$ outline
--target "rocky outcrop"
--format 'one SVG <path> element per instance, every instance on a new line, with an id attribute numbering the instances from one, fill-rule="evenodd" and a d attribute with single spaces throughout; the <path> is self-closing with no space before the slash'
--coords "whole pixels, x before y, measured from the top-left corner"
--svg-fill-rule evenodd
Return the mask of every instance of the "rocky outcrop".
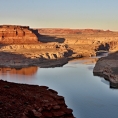
<path id="1" fill-rule="evenodd" d="M 118 50 L 118 32 L 109 31 L 109 30 L 106 31 L 102 30 L 84 29 L 51 29 L 46 28 L 42 29 L 38 29 L 39 33 L 40 31 L 40 35 L 39 37 L 41 42 L 46 43 L 50 42 L 54 43 L 57 42 L 61 44 L 65 44 L 69 49 L 73 50 L 74 53 L 73 54 L 74 58 L 75 56 L 82 57 L 87 57 L 96 56 L 96 52 L 98 55 L 98 51 L 114 51 Z"/>
<path id="2" fill-rule="evenodd" d="M 35 66 L 35 65 L 43 67 L 50 67 L 48 66 L 42 66 L 42 63 L 47 61 L 52 62 L 56 62 L 55 64 L 53 64 L 47 63 L 51 66 L 53 66 L 57 63 L 57 61 L 57 60 L 61 60 L 62 61 L 58 61 L 58 65 L 62 65 L 61 62 L 64 64 L 68 62 L 68 60 L 75 58 L 90 57 L 95 56 L 107 51 L 114 51 L 118 50 L 118 32 L 106 31 L 100 30 L 86 29 L 80 30 L 82 29 L 47 29 L 32 29 L 27 26 L 20 26 L 6 25 L 2 25 L 4 26 L 0 26 L 0 34 L 1 38 L 0 39 L 0 43 L 5 45 L 0 45 L 0 66 L 8 67 L 11 66 L 21 66 L 25 67 L 30 65 Z M 41 41 L 40 42 L 40 43 L 37 42 Z M 5 58 L 8 57 L 10 58 Z"/>
<path id="3" fill-rule="evenodd" d="M 47 48 L 47 50 L 38 49 L 34 48 L 35 49 L 31 48 L 29 49 L 23 48 L 25 49 L 20 48 L 18 49 L 14 48 L 16 49 L 10 49 L 2 50 L 1 48 L 0 55 L 0 67 L 12 67 L 19 68 L 32 66 L 47 67 L 51 67 L 62 66 L 68 62 L 68 57 L 67 57 L 69 52 L 66 50 L 67 51 L 56 50 L 58 51 L 52 50 L 49 48 Z M 48 51 L 49 50 L 51 51 Z"/>
<path id="4" fill-rule="evenodd" d="M 103 57 L 98 60 L 95 66 L 93 71 L 94 75 L 103 77 L 110 82 L 110 87 L 113 88 L 118 88 L 118 52 L 114 52 L 116 53 L 109 54 L 107 57 Z"/>
<path id="5" fill-rule="evenodd" d="M 0 118 L 74 118 L 73 114 L 71 113 L 73 112 L 72 109 L 68 108 L 66 104 L 65 103 L 64 97 L 60 96 L 59 96 L 57 92 L 45 86 L 31 85 L 20 84 L 12 83 L 0 80 Z"/>
<path id="6" fill-rule="evenodd" d="M 29 26 L 24 26 L 10 25 L 1 25 L 0 28 L 0 43 L 3 44 L 11 44 L 18 43 L 16 44 L 29 43 L 36 43 L 38 42 L 38 38 L 37 35 L 36 30 L 30 29 Z"/>

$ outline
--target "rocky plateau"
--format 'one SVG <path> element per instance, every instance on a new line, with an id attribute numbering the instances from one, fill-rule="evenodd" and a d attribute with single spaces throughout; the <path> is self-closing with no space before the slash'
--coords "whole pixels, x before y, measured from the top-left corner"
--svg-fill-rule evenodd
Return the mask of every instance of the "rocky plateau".
<path id="1" fill-rule="evenodd" d="M 76 58 L 88 57 L 95 56 L 99 54 L 103 51 L 116 51 L 118 48 L 117 44 L 118 44 L 117 39 L 118 41 L 118 32 L 109 31 L 109 30 L 105 31 L 101 30 L 85 29 L 55 29 L 46 28 L 38 29 L 31 29 L 30 27 L 26 26 L 6 25 L 1 25 L 0 28 L 0 66 L 3 67 L 15 67 L 17 68 L 31 66 L 48 67 L 52 67 L 61 66 L 65 64 L 70 60 Z"/>

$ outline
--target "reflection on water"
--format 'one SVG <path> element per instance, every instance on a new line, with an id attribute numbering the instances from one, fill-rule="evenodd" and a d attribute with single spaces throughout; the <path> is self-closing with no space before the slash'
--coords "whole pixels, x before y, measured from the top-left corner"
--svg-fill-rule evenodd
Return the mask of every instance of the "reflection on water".
<path id="1" fill-rule="evenodd" d="M 109 82 L 104 79 L 101 79 L 101 83 L 102 82 L 107 85 L 109 86 Z"/>
<path id="2" fill-rule="evenodd" d="M 27 75 L 32 75 L 36 74 L 36 73 L 38 69 L 38 67 L 29 67 L 25 68 L 21 68 L 19 69 L 11 68 L 0 68 L 0 74 L 5 74 L 3 73 L 12 74 Z"/>
<path id="3" fill-rule="evenodd" d="M 77 63 L 88 64 L 95 64 L 97 62 L 98 58 L 98 57 L 87 58 L 85 57 L 86 58 L 75 59 L 69 62 L 73 63 L 71 64 L 77 64 L 75 63 L 79 64 Z"/>
<path id="4" fill-rule="evenodd" d="M 57 91 L 61 95 L 65 97 L 66 104 L 71 108 L 73 109 L 74 116 L 77 118 L 117 118 L 118 116 L 118 101 L 117 103 L 118 97 L 118 90 L 110 89 L 107 81 L 106 81 L 102 78 L 94 76 L 93 77 L 92 69 L 94 66 L 94 64 L 81 64 L 82 60 L 75 60 L 77 61 L 72 61 L 62 67 L 52 68 L 41 68 L 37 70 L 35 74 L 31 75 L 32 76 L 27 75 L 11 74 L 6 72 L 6 75 L 5 73 L 0 75 L 0 78 L 4 80 L 20 83 L 22 83 L 35 84 L 48 86 L 53 89 Z"/>

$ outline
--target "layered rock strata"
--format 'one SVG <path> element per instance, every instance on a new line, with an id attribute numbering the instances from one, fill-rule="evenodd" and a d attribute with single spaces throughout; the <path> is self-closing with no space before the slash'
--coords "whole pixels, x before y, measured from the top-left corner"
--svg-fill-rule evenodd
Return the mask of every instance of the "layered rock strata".
<path id="1" fill-rule="evenodd" d="M 101 52 L 110 51 L 114 51 L 118 50 L 118 32 L 106 31 L 101 30 L 83 29 L 84 30 L 76 29 L 32 29 L 27 26 L 22 26 L 2 25 L 4 26 L 0 26 L 1 45 L 0 46 L 0 56 L 1 54 L 0 61 L 1 61 L 0 66 L 9 67 L 22 66 L 20 67 L 30 66 L 34 66 L 36 65 L 42 67 L 48 67 L 52 66 L 62 65 L 68 62 L 68 60 L 75 58 L 89 57 L 94 56 L 101 54 Z M 8 57 L 10 58 L 5 58 Z M 45 64 L 44 66 L 42 65 Z"/>
<path id="2" fill-rule="evenodd" d="M 7 82 L 0 80 L 0 118 L 74 118 L 74 117 L 72 113 L 72 109 L 68 108 L 66 104 L 65 103 L 64 97 L 60 96 L 59 96 L 57 92 L 45 86 L 32 85 L 18 84 Z"/>
<path id="3" fill-rule="evenodd" d="M 0 28 L 0 43 L 3 44 L 11 44 L 18 43 L 16 44 L 29 43 L 37 43 L 38 41 L 37 34 L 36 36 L 36 31 L 32 29 L 29 28 L 29 26 L 24 26 L 10 25 L 1 25 Z"/>
<path id="4" fill-rule="evenodd" d="M 118 88 L 118 52 L 114 52 L 116 53 L 109 54 L 107 57 L 103 57 L 98 60 L 95 66 L 93 71 L 94 75 L 103 77 L 110 82 L 110 87 L 113 88 Z"/>
<path id="5" fill-rule="evenodd" d="M 82 29 L 50 29 L 46 28 L 48 29 L 43 28 L 45 29 L 36 29 L 40 32 L 40 36 L 39 37 L 41 42 L 46 43 L 52 42 L 52 43 L 56 42 L 58 43 L 67 45 L 67 47 L 71 49 L 74 53 L 73 54 L 74 57 L 78 56 L 81 57 L 85 57 L 96 56 L 96 54 L 100 54 L 97 52 L 102 51 L 114 51 L 118 50 L 118 32 L 108 31 L 110 30 L 105 31 L 101 30 L 85 29 L 81 30 Z"/>
<path id="6" fill-rule="evenodd" d="M 0 66 L 3 67 L 15 67 L 19 68 L 31 66 L 48 67 L 52 67 L 61 66 L 68 62 L 68 59 L 67 59 L 70 53 L 69 50 L 66 49 L 64 45 L 59 46 L 58 44 L 58 49 L 56 49 L 56 47 L 57 45 L 48 44 L 48 46 L 44 44 L 38 45 L 40 44 L 27 44 L 19 45 L 13 44 L 15 45 L 11 45 L 1 46 L 0 55 Z"/>

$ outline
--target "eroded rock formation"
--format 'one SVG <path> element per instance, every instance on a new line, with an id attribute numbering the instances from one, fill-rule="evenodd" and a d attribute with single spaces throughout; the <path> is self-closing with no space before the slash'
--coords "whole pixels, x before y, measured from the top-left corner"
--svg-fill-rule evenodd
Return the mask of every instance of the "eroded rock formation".
<path id="1" fill-rule="evenodd" d="M 46 28 L 42 29 L 38 29 L 39 33 L 40 31 L 40 35 L 39 37 L 41 42 L 46 43 L 50 43 L 48 42 L 54 43 L 65 44 L 68 49 L 71 49 L 73 52 L 73 57 L 84 57 L 97 56 L 95 55 L 99 53 L 96 51 L 102 51 L 100 50 L 109 51 L 114 51 L 118 50 L 118 32 L 115 32 L 107 30 L 106 31 L 102 30 L 84 29 L 51 29 Z"/>
<path id="2" fill-rule="evenodd" d="M 0 42 L 2 44 L 8 44 L 6 45 L 0 45 L 0 59 L 1 61 L 0 66 L 6 65 L 3 67 L 16 66 L 23 65 L 21 66 L 37 65 L 35 64 L 42 66 L 41 64 L 45 61 L 49 62 L 53 60 L 53 62 L 59 60 L 60 60 L 64 63 L 63 64 L 67 63 L 69 59 L 87 57 L 95 56 L 101 53 L 102 52 L 98 52 L 102 50 L 105 51 L 114 51 L 118 50 L 118 32 L 106 31 L 101 30 L 85 29 L 49 29 L 51 28 L 43 29 L 30 29 L 30 28 L 26 26 L 22 26 L 2 25 L 4 26 L 0 26 L 0 37 L 1 35 Z M 61 63 L 61 61 L 59 65 L 63 65 Z M 6 57 L 10 57 L 8 58 L 6 60 Z M 63 62 L 62 60 L 63 58 L 64 60 Z M 40 42 L 40 43 L 37 42 L 41 41 Z M 52 64 L 51 64 L 51 65 L 55 66 Z"/>
<path id="3" fill-rule="evenodd" d="M 0 80 L 0 118 L 74 118 L 74 117 L 72 113 L 72 109 L 66 107 L 68 106 L 65 103 L 64 97 L 60 96 L 59 96 L 57 92 L 45 86 L 31 85 L 20 84 L 12 83 Z"/>
<path id="4" fill-rule="evenodd" d="M 17 44 L 26 43 L 37 43 L 38 41 L 37 34 L 36 36 L 36 31 L 29 28 L 29 26 L 24 26 L 10 25 L 1 25 L 0 28 L 0 43 L 3 44 L 10 44 L 19 43 Z"/>
<path id="5" fill-rule="evenodd" d="M 109 54 L 107 57 L 103 57 L 99 59 L 95 66 L 93 71 L 94 75 L 103 77 L 110 82 L 110 87 L 113 88 L 118 88 L 118 52 L 114 52 L 116 53 Z"/>

